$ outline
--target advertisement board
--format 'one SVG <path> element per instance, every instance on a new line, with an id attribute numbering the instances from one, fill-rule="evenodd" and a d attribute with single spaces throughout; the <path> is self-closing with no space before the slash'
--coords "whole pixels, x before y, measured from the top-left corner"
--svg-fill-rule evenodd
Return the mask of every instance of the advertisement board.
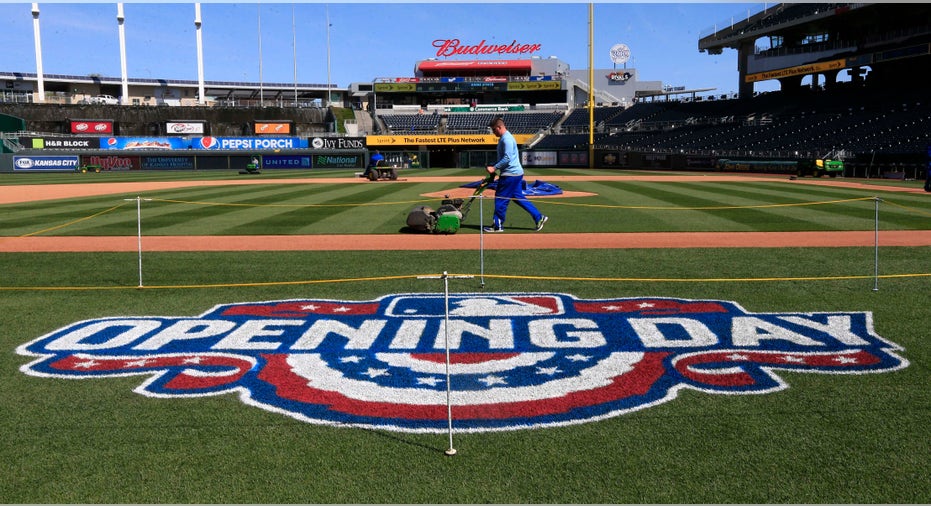
<path id="1" fill-rule="evenodd" d="M 116 171 L 139 170 L 141 166 L 141 157 L 137 156 L 103 155 L 92 155 L 83 157 L 82 158 L 83 163 L 87 165 L 96 165 L 107 171 Z"/>
<path id="2" fill-rule="evenodd" d="M 190 135 L 194 134 L 198 135 L 202 135 L 206 133 L 205 128 L 205 123 L 201 121 L 168 121 L 166 124 L 166 133 L 169 135 Z"/>
<path id="3" fill-rule="evenodd" d="M 313 156 L 313 168 L 364 168 L 364 158 L 359 154 L 321 154 Z"/>
<path id="4" fill-rule="evenodd" d="M 563 151 L 558 153 L 558 166 L 588 166 L 588 152 L 584 151 Z"/>
<path id="5" fill-rule="evenodd" d="M 371 135 L 366 137 L 366 142 L 368 146 L 379 145 L 379 146 L 392 145 L 402 146 L 411 145 L 473 145 L 477 144 L 492 145 L 497 145 L 498 139 L 494 135 L 488 134 L 466 134 L 444 135 L 422 134 L 424 135 Z M 514 135 L 516 141 L 520 144 L 533 136 L 524 134 Z"/>
<path id="6" fill-rule="evenodd" d="M 292 125 L 290 121 L 254 121 L 254 134 L 259 135 L 290 135 L 292 132 Z"/>
<path id="7" fill-rule="evenodd" d="M 101 141 L 101 137 L 19 137 L 20 145 L 34 149 L 100 149 Z"/>
<path id="8" fill-rule="evenodd" d="M 338 137 L 334 138 L 324 137 L 315 137 L 310 139 L 310 146 L 312 149 L 329 150 L 363 150 L 367 147 L 365 138 L 350 138 Z"/>
<path id="9" fill-rule="evenodd" d="M 74 171 L 79 165 L 79 156 L 13 156 L 13 170 L 18 172 L 39 171 Z"/>
<path id="10" fill-rule="evenodd" d="M 159 150 L 190 149 L 191 144 L 190 140 L 177 137 L 109 137 L 102 140 L 100 149 L 109 150 Z"/>
<path id="11" fill-rule="evenodd" d="M 611 151 L 607 151 L 605 152 L 598 152 L 595 157 L 596 163 L 601 167 L 607 168 L 627 166 L 627 152 Z"/>
<path id="12" fill-rule="evenodd" d="M 521 164 L 524 166 L 557 166 L 557 151 L 521 151 Z"/>
<path id="13" fill-rule="evenodd" d="M 266 155 L 262 157 L 261 166 L 264 169 L 308 169 L 313 167 L 311 156 L 303 155 Z"/>
<path id="14" fill-rule="evenodd" d="M 140 158 L 140 165 L 142 169 L 173 170 L 191 170 L 195 169 L 195 158 L 192 156 L 144 156 Z"/>
<path id="15" fill-rule="evenodd" d="M 560 90 L 562 86 L 561 82 L 553 81 L 534 81 L 530 82 L 511 82 L 507 83 L 507 91 L 527 91 L 550 90 Z"/>
<path id="16" fill-rule="evenodd" d="M 105 120 L 70 120 L 70 133 L 75 134 L 98 134 L 102 135 L 114 133 L 114 125 L 113 121 Z"/>
<path id="17" fill-rule="evenodd" d="M 264 150 L 287 149 L 308 149 L 308 142 L 307 138 L 287 137 L 208 137 L 195 137 L 190 140 L 192 149 L 201 150 Z"/>
<path id="18" fill-rule="evenodd" d="M 374 90 L 376 93 L 393 92 L 413 92 L 417 90 L 417 84 L 413 83 L 374 83 Z"/>

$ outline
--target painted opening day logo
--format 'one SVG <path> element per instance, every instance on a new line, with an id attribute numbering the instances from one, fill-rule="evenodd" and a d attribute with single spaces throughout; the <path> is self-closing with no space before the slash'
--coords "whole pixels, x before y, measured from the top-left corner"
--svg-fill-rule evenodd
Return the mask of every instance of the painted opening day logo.
<path id="1" fill-rule="evenodd" d="M 711 394 L 760 394 L 788 388 L 779 371 L 855 374 L 894 371 L 909 364 L 895 353 L 902 348 L 874 334 L 871 312 L 750 313 L 734 302 L 664 298 L 579 299 L 567 294 L 513 293 L 450 294 L 448 319 L 443 294 L 396 294 L 369 301 L 290 300 L 220 305 L 196 317 L 112 317 L 79 321 L 20 346 L 17 353 L 38 358 L 20 368 L 25 374 L 58 378 L 95 378 L 135 376 L 142 378 L 135 392 L 152 397 L 190 397 L 238 393 L 242 402 L 311 423 L 367 427 L 406 432 L 444 432 L 447 428 L 447 346 L 449 351 L 449 394 L 455 430 L 465 432 L 512 430 L 564 425 L 599 420 L 671 401 L 683 387 Z"/>

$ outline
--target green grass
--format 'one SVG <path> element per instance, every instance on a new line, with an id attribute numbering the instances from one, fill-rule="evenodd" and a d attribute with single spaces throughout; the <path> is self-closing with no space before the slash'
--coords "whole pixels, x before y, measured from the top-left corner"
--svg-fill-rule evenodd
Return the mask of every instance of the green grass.
<path id="1" fill-rule="evenodd" d="M 135 289 L 135 256 L 122 253 L 74 254 L 0 254 L 0 261 L 35 286 L 120 285 L 125 289 L 98 291 L 0 291 L 4 386 L 0 399 L 3 433 L 8 435 L 0 457 L 0 497 L 6 502 L 347 502 L 352 503 L 409 502 L 590 502 L 613 503 L 648 502 L 927 502 L 928 494 L 929 349 L 925 330 L 931 317 L 926 278 L 882 279 L 876 292 L 870 279 L 803 282 L 694 283 L 510 280 L 488 277 L 485 291 L 556 291 L 583 297 L 663 296 L 735 300 L 751 311 L 873 311 L 877 333 L 903 346 L 912 366 L 898 372 L 862 376 L 781 373 L 791 387 L 783 392 L 757 396 L 719 396 L 687 391 L 673 402 L 609 420 L 556 429 L 456 436 L 457 457 L 444 457 L 445 436 L 319 427 L 244 405 L 232 395 L 201 399 L 148 399 L 132 392 L 140 378 L 75 381 L 28 377 L 15 370 L 26 361 L 11 350 L 44 333 L 81 319 L 119 315 L 195 315 L 218 303 L 310 297 L 368 300 L 388 293 L 441 292 L 439 283 L 411 278 L 387 281 L 183 289 Z M 575 262 L 578 252 L 489 252 L 490 274 L 603 276 L 692 277 L 782 276 L 870 273 L 870 254 L 861 248 L 761 250 L 594 250 L 585 252 L 586 262 Z M 363 252 L 291 252 L 270 254 L 200 253 L 147 253 L 147 278 L 154 285 L 325 280 L 364 276 L 476 271 L 477 255 L 386 251 L 374 267 Z M 882 252 L 889 274 L 926 268 L 927 248 L 890 248 Z M 477 280 L 453 281 L 453 291 L 477 291 Z"/>
<path id="2" fill-rule="evenodd" d="M 329 184 L 325 183 L 196 187 L 19 204 L 0 205 L 0 236 L 41 235 L 135 235 L 137 227 L 137 214 L 135 197 L 150 199 L 142 203 L 143 234 L 152 235 L 358 234 L 397 233 L 405 224 L 407 214 L 418 205 L 438 206 L 440 200 L 423 195 L 457 188 L 458 184 L 441 182 L 360 184 Z M 567 191 L 591 192 L 595 196 L 536 200 L 537 206 L 551 218 L 546 231 L 561 232 L 726 231 L 797 231 L 872 230 L 875 226 L 875 198 L 881 193 L 880 220 L 882 230 L 922 229 L 931 215 L 931 203 L 924 193 L 896 193 L 857 189 L 793 184 L 784 179 L 771 182 L 681 182 L 672 177 L 666 182 L 565 182 L 560 185 Z M 534 226 L 527 214 L 514 210 L 507 227 L 513 232 L 531 232 Z M 460 233 L 477 233 L 480 212 L 473 212 Z M 472 175 L 475 171 L 431 170 L 430 175 Z M 72 180 L 78 174 L 58 174 L 46 181 Z M 492 214 L 492 201 L 483 202 L 486 219 Z M 104 174 L 122 180 L 136 174 Z M 275 174 L 283 179 L 300 173 Z M 143 181 L 152 176 L 143 175 L 134 180 Z M 171 175 L 182 179 L 195 176 Z M 334 171 L 329 176 L 346 174 Z"/>
<path id="3" fill-rule="evenodd" d="M 898 371 L 860 376 L 779 372 L 790 388 L 772 394 L 739 396 L 683 391 L 676 400 L 614 418 L 569 427 L 455 436 L 456 457 L 445 457 L 446 434 L 416 434 L 311 425 L 243 404 L 235 395 L 190 399 L 154 399 L 134 393 L 142 377 L 72 380 L 30 377 L 17 370 L 30 360 L 14 352 L 18 346 L 78 320 L 123 315 L 191 316 L 225 303 L 303 298 L 369 300 L 392 293 L 443 292 L 440 281 L 416 279 L 417 274 L 480 273 L 479 252 L 346 252 L 144 253 L 145 289 L 137 288 L 136 253 L 56 253 L 0 254 L 0 433 L 0 499 L 4 503 L 926 503 L 931 501 L 931 439 L 928 426 L 931 413 L 931 347 L 927 339 L 931 307 L 928 276 L 883 277 L 873 291 L 873 248 L 833 248 L 485 251 L 485 292 L 565 292 L 581 298 L 660 297 L 731 300 L 754 312 L 872 311 L 877 334 L 901 346 L 910 366 Z M 711 211 L 583 207 L 544 204 L 554 231 L 729 230 L 872 229 L 873 201 L 812 206 Z M 396 232 L 409 207 L 245 208 L 154 202 L 143 204 L 146 233 L 269 233 Z M 572 183 L 573 188 L 600 194 L 584 201 L 599 205 L 692 207 L 764 205 L 855 198 L 864 192 L 794 186 L 783 183 L 670 183 Z M 443 185 L 421 184 L 187 189 L 157 194 L 162 198 L 260 204 L 391 202 Z M 0 235 L 18 235 L 61 224 L 117 204 L 109 197 L 2 207 Z M 892 193 L 880 195 L 905 207 L 881 205 L 882 227 L 927 230 L 928 196 Z M 881 247 L 880 275 L 928 273 L 929 247 Z M 52 232 L 56 234 L 135 234 L 134 202 L 129 207 Z M 480 291 L 479 278 L 449 281 L 453 292 Z M 753 279 L 831 277 L 852 279 L 757 281 Z"/>

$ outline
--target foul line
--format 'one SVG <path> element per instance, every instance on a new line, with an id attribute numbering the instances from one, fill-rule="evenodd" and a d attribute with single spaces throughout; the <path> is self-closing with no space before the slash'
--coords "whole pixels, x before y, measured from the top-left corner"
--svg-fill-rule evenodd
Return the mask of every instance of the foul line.
<path id="1" fill-rule="evenodd" d="M 91 219 L 113 211 L 125 205 L 126 201 L 103 211 L 81 218 L 56 226 L 33 232 L 22 235 L 18 237 L 29 237 L 61 229 L 83 221 Z"/>
<path id="2" fill-rule="evenodd" d="M 926 216 L 931 216 L 931 212 L 924 211 L 924 210 L 913 207 L 900 204 L 884 199 L 883 198 L 883 202 L 887 203 L 900 208 L 910 210 Z"/>

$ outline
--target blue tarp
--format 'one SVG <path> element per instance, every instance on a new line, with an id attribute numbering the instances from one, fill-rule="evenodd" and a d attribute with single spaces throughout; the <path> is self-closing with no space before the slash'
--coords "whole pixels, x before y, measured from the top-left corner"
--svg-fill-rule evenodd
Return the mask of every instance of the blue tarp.
<path id="1" fill-rule="evenodd" d="M 535 180 L 531 185 L 525 180 L 523 183 L 523 190 L 525 195 L 529 197 L 535 196 L 554 195 L 558 195 L 563 193 L 562 189 L 556 185 L 539 180 Z M 460 187 L 469 188 L 476 188 L 481 184 L 482 180 L 462 185 Z M 497 179 L 488 186 L 489 189 L 496 190 Z"/>

